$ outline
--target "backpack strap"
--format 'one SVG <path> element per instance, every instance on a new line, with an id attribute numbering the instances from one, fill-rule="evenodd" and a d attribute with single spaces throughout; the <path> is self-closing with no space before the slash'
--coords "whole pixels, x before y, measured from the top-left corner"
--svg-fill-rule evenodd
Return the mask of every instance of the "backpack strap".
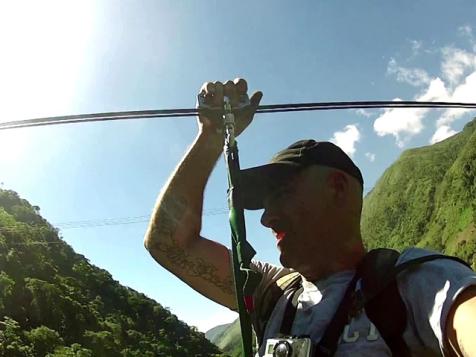
<path id="1" fill-rule="evenodd" d="M 396 263 L 400 255 L 398 251 L 390 249 L 381 248 L 370 251 L 364 258 L 357 269 L 357 273 L 361 278 L 361 290 L 357 291 L 354 311 L 361 311 L 365 306 L 365 312 L 370 320 L 376 327 L 379 333 L 392 352 L 392 356 L 411 356 L 410 352 L 403 338 L 403 333 L 407 324 L 407 310 L 400 295 L 396 279 Z M 405 269 L 422 262 L 415 262 L 403 268 Z"/>
<path id="2" fill-rule="evenodd" d="M 354 291 L 359 277 L 356 273 L 348 285 L 336 312 L 326 329 L 319 343 L 315 346 L 313 356 L 316 357 L 333 356 L 337 349 L 339 339 L 344 329 L 350 318 L 349 313 L 352 308 L 354 297 Z"/>
<path id="3" fill-rule="evenodd" d="M 370 251 L 359 265 L 357 273 L 361 278 L 361 290 L 357 292 L 354 311 L 358 311 L 364 308 L 368 317 L 375 326 L 386 343 L 391 350 L 394 356 L 411 356 L 410 352 L 403 338 L 403 334 L 407 324 L 407 310 L 399 291 L 396 278 L 398 274 L 409 269 L 414 268 L 426 262 L 438 259 L 447 259 L 455 261 L 469 267 L 467 263 L 457 257 L 447 256 L 440 254 L 436 254 L 428 255 L 413 259 L 397 265 L 395 265 L 401 253 L 391 249 L 381 248 Z"/>
<path id="4" fill-rule="evenodd" d="M 440 259 L 444 259 L 453 260 L 470 268 L 468 263 L 456 257 L 439 254 L 433 254 L 415 258 L 400 264 L 395 265 L 400 255 L 398 251 L 391 249 L 383 248 L 379 248 L 369 251 L 358 266 L 357 273 L 362 279 L 363 304 L 367 303 L 374 298 L 380 293 L 389 285 L 394 282 L 398 274 L 410 268 L 415 267 L 425 262 Z"/>
<path id="5" fill-rule="evenodd" d="M 255 332 L 259 345 L 262 344 L 267 323 L 278 301 L 284 293 L 291 290 L 294 291 L 301 287 L 302 277 L 298 272 L 292 272 L 281 277 L 266 289 L 263 293 L 259 301 L 257 301 L 253 323 Z"/>
<path id="6" fill-rule="evenodd" d="M 297 310 L 298 302 L 299 297 L 304 290 L 302 283 L 301 286 L 293 290 L 288 298 L 288 303 L 284 312 L 282 324 L 280 330 L 280 335 L 287 336 L 291 335 L 292 326 L 294 321 Z"/>

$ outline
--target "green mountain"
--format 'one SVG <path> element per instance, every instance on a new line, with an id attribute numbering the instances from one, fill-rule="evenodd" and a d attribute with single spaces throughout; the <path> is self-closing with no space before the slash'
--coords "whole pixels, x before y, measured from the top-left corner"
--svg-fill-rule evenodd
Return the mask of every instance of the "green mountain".
<path id="1" fill-rule="evenodd" d="M 239 357 L 242 355 L 241 342 L 241 334 L 239 318 L 230 324 L 224 325 L 221 326 L 221 333 L 217 334 L 212 341 L 221 350 L 228 355 L 234 357 Z M 207 334 L 215 329 L 215 327 L 207 332 Z"/>
<path id="2" fill-rule="evenodd" d="M 39 215 L 39 208 L 31 205 L 12 191 L 0 190 L 0 357 L 75 356 L 151 356 L 217 356 L 221 351 L 193 327 L 188 326 L 155 301 L 114 281 L 109 273 L 90 264 L 84 256 L 75 253 L 71 247 L 58 237 L 58 231 Z"/>
<path id="3" fill-rule="evenodd" d="M 364 199 L 361 227 L 363 238 L 368 248 L 387 247 L 401 250 L 413 246 L 428 248 L 457 256 L 472 264 L 476 269 L 476 117 L 460 133 L 433 145 L 404 151 L 398 160 L 386 170 L 373 189 Z M 213 341 L 224 351 L 233 352 L 240 348 L 240 333 L 237 319 L 233 324 Z"/>
<path id="4" fill-rule="evenodd" d="M 206 338 L 213 343 L 214 343 L 231 324 L 222 324 L 224 325 L 219 325 L 214 327 L 206 332 L 205 335 Z"/>
<path id="5" fill-rule="evenodd" d="M 429 248 L 462 258 L 476 267 L 476 146 L 476 118 L 465 126 L 461 132 L 443 141 L 432 145 L 405 151 L 396 162 L 387 169 L 364 201 L 362 221 L 362 234 L 368 248 L 383 247 L 392 247 L 400 250 L 412 246 Z"/>

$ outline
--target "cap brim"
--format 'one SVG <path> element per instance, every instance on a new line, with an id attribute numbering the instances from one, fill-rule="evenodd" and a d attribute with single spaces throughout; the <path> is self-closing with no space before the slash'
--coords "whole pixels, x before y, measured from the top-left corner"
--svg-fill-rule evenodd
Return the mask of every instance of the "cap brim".
<path id="1" fill-rule="evenodd" d="M 281 186 L 300 170 L 300 167 L 292 164 L 276 163 L 271 163 L 266 165 L 245 169 L 240 171 L 240 192 L 242 195 L 243 208 L 250 210 L 256 210 L 264 208 L 264 201 L 268 195 Z"/>

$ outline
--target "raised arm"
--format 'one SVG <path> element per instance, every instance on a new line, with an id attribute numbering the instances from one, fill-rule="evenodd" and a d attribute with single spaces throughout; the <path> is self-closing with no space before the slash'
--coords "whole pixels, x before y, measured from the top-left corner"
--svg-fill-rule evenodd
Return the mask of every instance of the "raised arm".
<path id="1" fill-rule="evenodd" d="M 200 236 L 204 189 L 211 173 L 222 151 L 223 145 L 223 135 L 220 123 L 201 114 L 198 119 L 198 135 L 190 148 L 159 194 L 144 241 L 145 246 L 155 260 L 193 288 L 209 298 L 234 310 L 236 305 L 229 251 L 225 246 Z M 231 98 L 232 104 L 238 102 L 238 96 L 247 94 L 247 84 L 242 78 L 224 83 L 204 83 L 201 90 L 207 104 L 217 106 L 222 105 L 224 94 Z M 257 92 L 250 99 L 252 106 L 248 112 L 235 119 L 237 123 L 236 130 L 237 134 L 244 130 L 250 123 L 262 97 L 261 92 Z"/>

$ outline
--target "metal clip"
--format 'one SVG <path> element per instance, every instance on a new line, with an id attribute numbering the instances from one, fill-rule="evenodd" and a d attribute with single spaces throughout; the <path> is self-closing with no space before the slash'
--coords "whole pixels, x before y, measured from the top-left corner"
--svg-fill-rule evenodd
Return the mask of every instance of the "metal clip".
<path id="1" fill-rule="evenodd" d="M 221 121 L 223 122 L 223 128 L 226 135 L 225 139 L 233 146 L 235 139 L 235 133 L 234 129 L 235 121 L 235 114 L 239 114 L 249 108 L 250 102 L 248 95 L 244 95 L 240 96 L 238 105 L 232 107 L 230 99 L 226 96 L 224 96 L 224 101 L 223 106 L 219 107 L 211 106 L 205 103 L 205 97 L 203 92 L 197 95 L 197 109 L 212 120 Z"/>
<path id="2" fill-rule="evenodd" d="M 224 117 L 225 139 L 225 143 L 228 145 L 233 146 L 235 142 L 235 118 L 231 105 L 229 98 L 226 95 L 224 98 Z"/>

